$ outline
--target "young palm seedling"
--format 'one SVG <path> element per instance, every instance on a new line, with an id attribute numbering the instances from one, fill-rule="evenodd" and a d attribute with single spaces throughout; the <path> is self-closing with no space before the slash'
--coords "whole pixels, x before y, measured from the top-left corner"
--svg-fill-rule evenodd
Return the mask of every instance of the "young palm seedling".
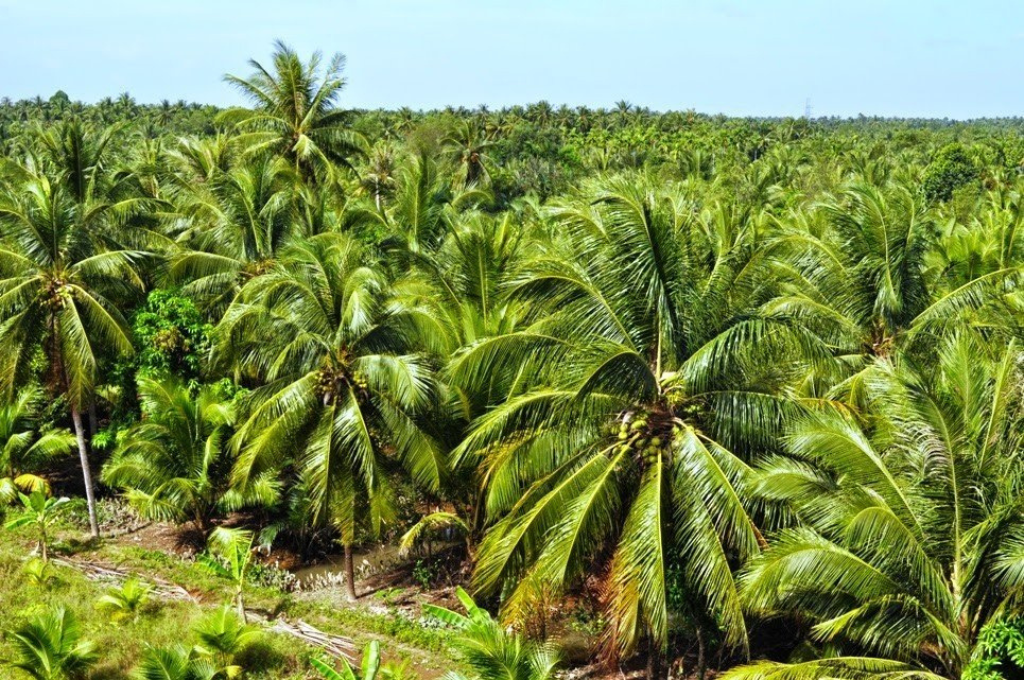
<path id="1" fill-rule="evenodd" d="M 133 577 L 127 580 L 119 587 L 113 588 L 97 600 L 97 608 L 109 612 L 112 621 L 117 622 L 129 620 L 136 621 L 143 608 L 148 601 L 153 587 Z"/>
<path id="2" fill-rule="evenodd" d="M 5 525 L 7 529 L 13 529 L 28 525 L 33 525 L 37 535 L 37 544 L 40 555 L 44 563 L 48 561 L 48 528 L 57 519 L 57 511 L 70 501 L 67 497 L 55 498 L 50 497 L 43 491 L 38 489 L 28 495 L 18 492 L 18 497 L 22 505 L 22 511 Z"/>

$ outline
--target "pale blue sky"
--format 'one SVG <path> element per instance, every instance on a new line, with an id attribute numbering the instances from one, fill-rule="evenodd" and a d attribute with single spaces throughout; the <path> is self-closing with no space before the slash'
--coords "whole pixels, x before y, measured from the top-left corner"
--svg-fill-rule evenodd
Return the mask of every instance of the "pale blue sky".
<path id="1" fill-rule="evenodd" d="M 303 53 L 343 51 L 348 57 L 346 105 L 360 107 L 499 106 L 545 99 L 555 104 L 610 106 L 620 98 L 656 109 L 685 109 L 737 115 L 801 115 L 808 97 L 817 116 L 866 114 L 960 118 L 1024 114 L 1024 2 L 1009 0 L 733 0 L 727 1 L 467 0 L 0 0 L 0 95 L 18 99 L 63 89 L 74 99 L 92 101 L 127 90 L 141 102 L 184 99 L 221 104 L 237 103 L 238 97 L 220 78 L 226 72 L 248 74 L 247 58 L 267 59 L 274 38 L 281 38 Z"/>

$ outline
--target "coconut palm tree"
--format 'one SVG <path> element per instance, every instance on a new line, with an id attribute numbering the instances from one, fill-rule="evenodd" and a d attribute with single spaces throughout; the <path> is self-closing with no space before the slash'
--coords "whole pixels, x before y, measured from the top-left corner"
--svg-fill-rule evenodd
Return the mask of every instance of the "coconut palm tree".
<path id="1" fill-rule="evenodd" d="M 421 150 L 407 158 L 398 170 L 396 187 L 390 209 L 382 216 L 388 233 L 383 247 L 405 263 L 437 248 L 443 240 L 452 214 L 453 193 L 439 171 L 437 163 L 428 151 Z"/>
<path id="2" fill-rule="evenodd" d="M 386 200 L 393 193 L 396 182 L 397 158 L 396 148 L 388 142 L 380 142 L 371 149 L 368 157 L 366 166 L 362 172 L 361 184 L 364 190 L 373 195 L 375 208 L 379 211 L 383 209 Z"/>
<path id="3" fill-rule="evenodd" d="M 95 643 L 82 638 L 80 625 L 72 612 L 61 606 L 38 614 L 20 627 L 6 632 L 11 638 L 18 657 L 12 660 L 12 665 L 35 679 L 57 679 L 80 678 L 97 659 Z"/>
<path id="4" fill-rule="evenodd" d="M 398 170 L 395 188 L 390 206 L 381 216 L 366 216 L 381 223 L 386 236 L 380 245 L 389 255 L 388 263 L 396 273 L 404 273 L 414 265 L 432 257 L 443 244 L 452 224 L 463 211 L 480 206 L 489 199 L 489 193 L 478 187 L 455 191 L 445 178 L 433 156 L 424 148 L 407 157 Z"/>
<path id="5" fill-rule="evenodd" d="M 171 181 L 170 186 L 179 191 L 191 192 L 195 190 L 196 185 L 208 182 L 221 174 L 229 172 L 237 160 L 231 137 L 223 134 L 219 134 L 213 137 L 194 138 L 188 137 L 180 139 L 177 144 L 168 150 L 164 156 Z"/>
<path id="6" fill-rule="evenodd" d="M 437 489 L 444 471 L 444 460 L 437 446 L 419 425 L 418 418 L 433 401 L 434 387 L 429 363 L 415 351 L 414 341 L 426 327 L 433 333 L 444 331 L 428 311 L 390 303 L 390 285 L 356 241 L 344 235 L 328 233 L 295 244 L 275 269 L 248 282 L 226 313 L 216 333 L 216 353 L 222 360 L 235 362 L 268 383 L 249 395 L 247 413 L 234 439 L 239 450 L 234 479 L 243 487 L 268 471 L 294 470 L 308 497 L 307 504 L 314 524 L 333 524 L 341 534 L 350 597 L 355 597 L 352 552 L 358 520 L 366 519 L 374 533 L 390 514 L 390 494 L 385 471 L 393 458 L 403 461 L 419 484 Z"/>
<path id="7" fill-rule="evenodd" d="M 18 491 L 29 492 L 36 490 L 49 490 L 45 480 L 29 471 L 41 463 L 57 457 L 69 455 L 75 449 L 75 437 L 65 430 L 56 429 L 39 432 L 37 428 L 37 418 L 43 395 L 41 389 L 30 387 L 19 391 L 11 401 L 0 404 L 0 504 L 16 499 Z"/>
<path id="8" fill-rule="evenodd" d="M 178 214 L 188 219 L 189 227 L 178 234 L 179 251 L 172 256 L 169 273 L 172 281 L 184 284 L 183 293 L 196 297 L 214 312 L 222 311 L 246 281 L 267 270 L 281 248 L 296 232 L 292 212 L 295 204 L 294 177 L 286 162 L 268 155 L 263 155 L 243 162 L 182 194 L 178 202 Z"/>
<path id="9" fill-rule="evenodd" d="M 792 282 L 785 293 L 767 305 L 764 313 L 797 319 L 829 345 L 847 368 L 842 392 L 855 395 L 859 390 L 862 371 L 870 366 L 874 358 L 910 351 L 927 351 L 936 335 L 993 299 L 1020 275 L 1020 266 L 1012 263 L 980 272 L 950 288 L 928 263 L 937 232 L 933 217 L 915 190 L 899 185 L 884 189 L 857 182 L 823 206 L 829 229 L 820 235 L 796 225 L 787 225 L 778 239 L 776 253 L 790 265 L 786 279 Z"/>
<path id="10" fill-rule="evenodd" d="M 247 624 L 233 612 L 231 606 L 227 605 L 212 612 L 196 625 L 195 634 L 198 639 L 197 652 L 213 661 L 217 671 L 216 676 L 220 678 L 239 678 L 244 671 L 237 661 L 237 656 L 249 646 L 261 638 L 262 632 L 254 626 Z"/>
<path id="11" fill-rule="evenodd" d="M 154 587 L 134 577 L 130 577 L 119 586 L 112 588 L 98 599 L 96 603 L 96 608 L 108 612 L 113 623 L 128 620 L 136 621 L 149 599 Z"/>
<path id="12" fill-rule="evenodd" d="M 54 185 L 59 185 L 76 205 L 76 216 L 82 228 L 97 232 L 93 237 L 114 250 L 127 246 L 148 248 L 160 245 L 164 242 L 159 234 L 132 219 L 161 205 L 148 196 L 137 174 L 123 168 L 127 155 L 122 149 L 124 123 L 99 129 L 83 123 L 77 118 L 72 118 L 58 125 L 38 130 L 28 141 L 26 165 L 47 176 Z M 131 223 L 132 229 L 123 229 Z"/>
<path id="13" fill-rule="evenodd" d="M 960 678 L 985 624 L 1017 610 L 1024 579 L 1024 528 L 1021 489 L 1024 473 L 1021 463 L 1022 401 L 1019 346 L 988 343 L 972 330 L 961 330 L 939 345 L 937 366 L 914 372 L 911 367 L 884 362 L 876 366 L 869 381 L 870 416 L 859 422 L 842 411 L 826 411 L 797 422 L 787 440 L 791 457 L 773 460 L 760 471 L 759 493 L 771 501 L 788 503 L 800 522 L 777 532 L 769 549 L 749 566 L 741 582 L 746 609 L 762 617 L 797 616 L 809 627 L 810 637 L 824 647 L 821 657 L 795 666 L 763 661 L 732 671 L 736 678 L 853 677 L 899 676 Z"/>
<path id="14" fill-rule="evenodd" d="M 756 309 L 773 294 L 768 258 L 756 247 L 752 224 L 729 224 L 716 233 L 680 197 L 655 191 L 639 180 L 611 180 L 587 196 L 588 204 L 555 213 L 568 243 L 525 268 L 510 294 L 532 302 L 532 323 L 475 344 L 454 359 L 449 371 L 455 384 L 473 385 L 510 366 L 518 372 L 503 403 L 477 419 L 456 453 L 456 461 L 475 461 L 485 485 L 487 514 L 493 524 L 481 546 L 473 584 L 484 594 L 509 593 L 504 609 L 511 618 L 524 608 L 536 590 L 567 588 L 603 562 L 608 569 L 608 654 L 629 655 L 646 642 L 655 673 L 668 641 L 667 562 L 681 561 L 690 593 L 714 618 L 728 643 L 744 650 L 748 636 L 733 576 L 733 562 L 756 555 L 762 542 L 742 493 L 752 473 L 747 461 L 769 445 L 784 415 L 796 409 L 777 392 L 810 363 L 827 361 L 825 349 L 794 327 L 757 317 Z"/>
<path id="15" fill-rule="evenodd" d="M 145 517 L 158 520 L 179 522 L 192 521 L 205 534 L 219 514 L 248 505 L 268 505 L 276 499 L 276 489 L 271 479 L 254 480 L 244 494 L 230 488 L 230 476 L 233 458 L 228 444 L 235 418 L 233 402 L 221 384 L 207 385 L 195 390 L 175 378 L 159 379 L 148 377 L 139 379 L 138 391 L 143 418 L 127 430 L 113 456 L 103 468 L 101 479 L 105 484 L 124 490 L 126 498 Z"/>
<path id="16" fill-rule="evenodd" d="M 230 109 L 220 116 L 224 121 L 234 123 L 239 133 L 238 141 L 251 153 L 261 154 L 268 151 L 282 155 L 306 181 L 325 181 L 334 175 L 334 166 L 351 169 L 353 157 L 366 154 L 367 145 L 362 136 L 350 127 L 353 112 L 337 108 L 338 99 L 345 84 L 341 75 L 345 61 L 344 56 L 336 52 L 325 65 L 320 52 L 315 52 L 305 64 L 296 52 L 281 41 L 276 41 L 272 71 L 253 59 L 249 62 L 254 71 L 247 79 L 227 74 L 225 80 L 237 88 L 253 105 L 252 109 Z"/>
<path id="17" fill-rule="evenodd" d="M 429 284 L 419 288 L 405 287 L 404 296 L 425 305 L 433 301 L 450 339 L 447 355 L 466 346 L 513 331 L 526 314 L 525 301 L 504 295 L 507 287 L 514 282 L 530 253 L 541 250 L 530 242 L 527 231 L 510 215 L 494 217 L 475 210 L 456 215 L 444 242 L 437 250 L 415 260 L 414 272 Z M 444 498 L 455 504 L 457 513 L 433 513 L 424 518 L 405 535 L 414 543 L 422 530 L 429 534 L 444 527 L 465 534 L 467 555 L 471 556 L 484 524 L 484 498 L 471 464 L 467 466 L 442 489 Z M 444 442 L 450 447 L 456 446 L 467 425 L 503 398 L 519 367 L 515 367 L 509 372 L 494 372 L 481 382 L 449 384 L 440 427 Z"/>
<path id="18" fill-rule="evenodd" d="M 103 353 L 126 354 L 132 351 L 130 333 L 117 305 L 143 287 L 135 267 L 145 254 L 139 251 L 127 250 L 110 243 L 107 224 L 116 223 L 133 210 L 134 200 L 128 199 L 127 203 L 81 202 L 67 188 L 67 182 L 54 183 L 46 174 L 37 174 L 32 166 L 25 169 L 26 179 L 16 188 L 0 194 L 0 226 L 4 239 L 0 252 L 0 388 L 10 395 L 14 385 L 27 378 L 32 364 L 29 359 L 41 345 L 47 361 L 46 382 L 51 390 L 67 398 L 78 443 L 92 533 L 98 535 L 91 471 L 82 412 L 90 407 L 99 373 L 99 362 Z"/>
<path id="19" fill-rule="evenodd" d="M 455 216 L 441 246 L 430 257 L 417 260 L 416 267 L 426 275 L 435 289 L 442 294 L 442 306 L 460 346 L 472 344 L 481 339 L 509 332 L 525 314 L 524 305 L 518 300 L 504 295 L 505 287 L 513 282 L 531 252 L 540 252 L 541 246 L 530 242 L 528 231 L 510 215 L 494 217 L 478 211 L 465 211 Z"/>
<path id="20" fill-rule="evenodd" d="M 459 188 L 469 188 L 481 184 L 486 184 L 489 180 L 489 173 L 486 165 L 489 160 L 485 150 L 493 144 L 480 127 L 467 120 L 456 121 L 453 128 L 441 143 L 449 151 L 452 161 L 457 169 L 456 184 Z"/>

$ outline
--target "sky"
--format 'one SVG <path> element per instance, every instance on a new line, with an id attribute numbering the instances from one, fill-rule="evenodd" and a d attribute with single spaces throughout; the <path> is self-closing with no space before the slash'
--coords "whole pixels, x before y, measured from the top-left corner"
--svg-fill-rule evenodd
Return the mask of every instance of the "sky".
<path id="1" fill-rule="evenodd" d="M 613 106 L 619 99 L 656 110 L 686 110 L 733 115 L 801 116 L 809 99 L 813 116 L 870 115 L 964 118 L 1024 114 L 1024 2 L 1013 0 L 634 0 L 630 2 L 589 0 L 0 0 L 0 97 L 29 98 L 63 89 L 72 99 L 90 102 L 127 91 L 140 102 L 182 99 L 222 105 L 241 104 L 240 96 L 221 79 L 224 74 L 248 75 L 248 58 L 267 62 L 275 39 L 281 39 L 306 56 L 314 50 L 347 55 L 345 107 L 426 109 L 453 105 L 498 107 L 546 100 L 554 105 Z"/>

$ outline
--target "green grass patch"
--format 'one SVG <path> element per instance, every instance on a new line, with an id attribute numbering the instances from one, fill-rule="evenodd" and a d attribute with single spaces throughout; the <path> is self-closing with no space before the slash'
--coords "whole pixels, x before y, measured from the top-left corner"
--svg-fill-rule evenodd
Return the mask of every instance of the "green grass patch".
<path id="1" fill-rule="evenodd" d="M 232 598 L 231 585 L 202 564 L 160 551 L 108 540 L 83 541 L 81 531 L 64 525 L 52 544 L 56 557 L 66 556 L 78 560 L 100 563 L 133 574 L 144 581 L 158 578 L 182 587 L 198 599 L 198 603 L 152 597 L 136 619 L 114 624 L 107 613 L 96 607 L 96 601 L 113 585 L 90 579 L 72 567 L 50 565 L 48 582 L 37 583 L 22 569 L 34 543 L 28 531 L 0 531 L 0 620 L 4 629 L 14 628 L 38 611 L 61 605 L 73 610 L 82 625 L 84 636 L 96 643 L 102 657 L 91 673 L 92 678 L 132 678 L 139 658 L 148 646 L 160 647 L 193 642 L 191 630 L 204 615 Z M 386 659 L 407 661 L 423 677 L 439 676 L 453 667 L 446 633 L 409 617 L 392 607 L 385 612 L 370 610 L 371 598 L 353 607 L 331 590 L 320 594 L 294 594 L 272 587 L 251 585 L 246 588 L 246 607 L 270 618 L 282 616 L 292 620 L 301 619 L 325 631 L 350 638 L 360 647 L 372 640 L 380 641 Z M 315 676 L 308 659 L 319 652 L 290 637 L 267 632 L 240 659 L 250 678 L 307 678 Z M 0 677 L 23 678 L 7 662 L 15 652 L 10 640 L 0 640 Z"/>

